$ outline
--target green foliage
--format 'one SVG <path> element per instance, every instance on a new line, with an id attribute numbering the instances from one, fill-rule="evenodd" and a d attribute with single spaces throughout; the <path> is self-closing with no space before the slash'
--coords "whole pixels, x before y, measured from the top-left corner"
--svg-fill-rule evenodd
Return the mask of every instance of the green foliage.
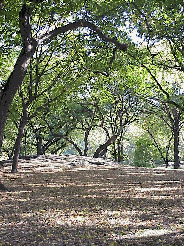
<path id="1" fill-rule="evenodd" d="M 137 141 L 135 143 L 134 161 L 134 165 L 140 167 L 154 167 L 155 160 L 159 160 L 160 158 L 158 151 L 153 144 L 152 140 L 145 134 L 143 135 L 141 135 Z"/>
<path id="2" fill-rule="evenodd" d="M 23 83 L 19 91 L 22 96 L 21 100 L 17 94 L 11 107 L 5 133 L 5 143 L 6 149 L 11 148 L 16 131 L 15 126 L 19 124 L 22 111 L 22 100 L 27 104 L 29 117 L 36 115 L 32 120 L 32 124 L 41 127 L 48 127 L 48 122 L 56 133 L 61 134 L 75 135 L 75 141 L 83 145 L 81 139 L 81 124 L 84 130 L 92 123 L 93 128 L 105 126 L 110 133 L 115 133 L 120 126 L 121 120 L 133 115 L 142 118 L 137 112 L 144 111 L 145 103 L 138 104 L 137 98 L 150 98 L 149 103 L 153 103 L 154 99 L 164 101 L 172 101 L 179 107 L 183 107 L 184 102 L 182 93 L 183 89 L 183 3 L 179 0 L 174 1 L 168 0 L 129 1 L 111 0 L 64 1 L 54 0 L 42 1 L 16 0 L 13 4 L 9 1 L 5 1 L 1 12 L 0 21 L 1 42 L 0 61 L 2 85 L 6 82 L 13 68 L 16 59 L 22 46 L 21 35 L 19 25 L 19 12 L 24 2 L 34 9 L 30 21 L 33 36 L 37 38 L 41 34 L 75 21 L 82 20 L 89 21 L 99 27 L 103 34 L 129 45 L 127 53 L 117 49 L 114 44 L 106 42 L 93 31 L 88 28 L 79 28 L 60 35 L 49 41 L 40 44 L 37 49 L 32 59 Z M 149 165 L 151 159 L 157 159 L 157 153 L 149 138 L 142 136 L 136 141 L 135 160 L 136 165 Z M 162 131 L 169 132 L 165 125 L 163 130 L 158 131 L 154 130 L 162 127 L 157 120 L 151 119 L 152 130 L 156 132 L 160 143 L 166 139 Z M 34 130 L 27 129 L 29 146 L 36 144 Z M 44 142 L 51 140 L 48 129 L 43 134 Z M 134 30 L 138 33 L 139 41 L 132 39 L 131 35 Z M 93 125 L 91 118 L 94 111 L 94 103 L 99 107 L 93 119 Z M 10 136 L 7 128 L 13 128 L 14 135 Z M 121 110 L 124 114 L 121 119 L 118 114 Z M 126 115 L 128 105 L 130 109 Z M 32 147 L 27 147 L 30 152 Z M 52 152 L 56 149 L 54 145 Z"/>

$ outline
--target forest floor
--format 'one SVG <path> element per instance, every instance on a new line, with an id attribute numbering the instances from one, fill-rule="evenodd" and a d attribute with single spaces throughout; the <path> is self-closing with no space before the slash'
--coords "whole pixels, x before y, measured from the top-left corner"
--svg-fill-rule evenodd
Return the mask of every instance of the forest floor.
<path id="1" fill-rule="evenodd" d="M 63 246 L 95 246 L 133 245 L 158 246 L 164 245 L 171 246 L 184 246 L 184 188 L 181 180 L 184 180 L 184 170 L 178 170 L 159 168 L 152 169 L 146 168 L 138 168 L 130 166 L 123 166 L 106 160 L 71 156 L 53 156 L 51 155 L 29 160 L 19 160 L 19 172 L 15 174 L 11 174 L 11 163 L 5 163 L 0 172 L 1 181 L 12 190 L 8 192 L 0 192 L 1 201 L 0 218 L 0 246 L 22 246 L 29 245 L 50 246 L 54 245 Z"/>

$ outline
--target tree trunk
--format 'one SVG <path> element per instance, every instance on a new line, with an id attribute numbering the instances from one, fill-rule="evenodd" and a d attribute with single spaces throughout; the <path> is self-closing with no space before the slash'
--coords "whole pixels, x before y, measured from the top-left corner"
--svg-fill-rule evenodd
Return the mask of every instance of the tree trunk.
<path id="1" fill-rule="evenodd" d="M 165 162 L 166 169 L 169 165 L 169 161 L 168 157 L 166 157 Z"/>
<path id="2" fill-rule="evenodd" d="M 24 108 L 23 113 L 19 127 L 18 132 L 17 138 L 14 146 L 15 149 L 14 152 L 12 167 L 12 171 L 10 172 L 15 173 L 17 172 L 18 164 L 18 160 L 20 152 L 21 144 L 24 133 L 25 125 L 26 127 L 27 117 L 27 109 L 25 109 Z"/>
<path id="3" fill-rule="evenodd" d="M 180 167 L 179 152 L 179 129 L 175 128 L 174 131 L 174 169 L 178 169 Z M 175 126 L 176 128 L 176 123 Z"/>
<path id="4" fill-rule="evenodd" d="M 157 149 L 159 152 L 161 157 L 164 162 L 165 166 L 166 164 L 166 169 L 169 165 L 169 158 L 168 160 L 169 150 L 170 146 L 172 138 L 173 138 L 173 133 L 172 135 L 170 139 L 169 138 L 169 143 L 166 147 L 166 152 L 165 156 L 166 156 L 165 158 L 161 148 L 158 144 L 154 136 L 149 129 L 148 127 L 147 131 L 151 137 L 153 141 L 154 145 Z"/>
<path id="5" fill-rule="evenodd" d="M 169 165 L 169 151 L 172 139 L 173 139 L 173 132 L 172 135 L 169 140 L 169 142 L 166 148 L 166 156 L 165 161 L 166 169 Z"/>
<path id="6" fill-rule="evenodd" d="M 76 143 L 75 143 L 70 139 L 66 137 L 65 138 L 66 140 L 72 144 L 79 154 L 81 156 L 83 156 L 83 154 L 81 150 Z"/>
<path id="7" fill-rule="evenodd" d="M 118 160 L 116 161 L 121 162 L 123 161 L 123 147 L 121 143 L 121 141 L 119 138 L 118 140 Z M 122 135 L 121 138 L 122 139 Z"/>
<path id="8" fill-rule="evenodd" d="M 107 147 L 116 140 L 123 130 L 125 124 L 123 124 L 118 130 L 116 134 L 115 134 L 106 141 L 105 144 L 99 146 L 99 147 L 95 152 L 93 156 L 94 158 L 98 158 L 101 153 L 101 152 L 106 151 L 107 151 Z"/>
<path id="9" fill-rule="evenodd" d="M 24 155 L 27 156 L 27 130 L 24 134 Z"/>
<path id="10" fill-rule="evenodd" d="M 42 144 L 42 138 L 43 137 L 39 136 L 37 138 L 37 156 L 43 155 Z"/>
<path id="11" fill-rule="evenodd" d="M 178 169 L 180 167 L 179 152 L 179 132 L 180 128 L 179 124 L 180 120 L 179 117 L 180 119 L 180 114 L 178 113 L 176 109 L 173 110 L 174 120 L 173 132 L 174 134 L 174 169 Z"/>
<path id="12" fill-rule="evenodd" d="M 116 144 L 114 140 L 113 145 L 113 153 L 112 154 L 114 158 L 114 161 L 117 161 L 117 157 Z"/>
<path id="13" fill-rule="evenodd" d="M 84 141 L 85 145 L 84 150 L 84 156 L 87 156 L 88 148 L 88 138 L 91 128 L 90 128 L 86 130 L 85 133 Z"/>
<path id="14" fill-rule="evenodd" d="M 1 97 L 0 100 L 0 151 L 1 151 L 3 136 L 5 126 L 8 114 L 9 109 L 15 95 L 24 78 L 25 74 L 31 58 L 35 51 L 36 46 L 33 46 L 31 51 L 27 52 L 25 52 L 25 49 L 23 49 L 15 65 L 14 70 L 10 76 L 6 84 Z"/>
<path id="15" fill-rule="evenodd" d="M 105 144 L 99 146 L 99 147 L 95 152 L 93 157 L 96 158 L 98 158 L 100 156 L 101 152 L 105 151 L 109 145 L 115 141 L 117 139 L 118 135 L 113 135 L 112 137 L 107 140 Z"/>
<path id="16" fill-rule="evenodd" d="M 22 51 L 21 52 L 17 60 L 13 70 L 5 85 L 4 89 L 2 91 L 0 98 L 0 153 L 1 151 L 4 130 L 8 114 L 9 109 L 14 97 L 24 78 L 31 59 L 35 51 L 38 44 L 38 43 L 32 36 L 30 23 L 29 22 L 31 13 L 33 9 L 31 7 L 27 6 L 24 4 L 22 7 L 21 11 L 19 13 L 19 21 L 21 34 L 23 45 Z"/>

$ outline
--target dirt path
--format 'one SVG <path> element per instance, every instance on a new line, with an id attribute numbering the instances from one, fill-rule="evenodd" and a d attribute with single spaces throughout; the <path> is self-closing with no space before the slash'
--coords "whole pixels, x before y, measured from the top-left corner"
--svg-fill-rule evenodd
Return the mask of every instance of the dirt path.
<path id="1" fill-rule="evenodd" d="M 184 192 L 181 181 L 184 177 L 184 170 L 171 170 L 138 168 L 127 166 L 121 166 L 114 163 L 105 161 L 101 159 L 83 158 L 72 156 L 63 157 L 57 156 L 48 156 L 36 159 L 28 160 L 20 160 L 19 167 L 19 173 L 15 174 L 11 174 L 9 165 L 5 166 L 1 171 L 2 180 L 7 186 L 12 188 L 12 192 L 0 192 L 1 199 L 0 222 L 0 246 L 10 245 L 14 246 L 27 245 L 40 245 L 44 246 L 53 245 L 79 245 L 83 246 L 94 245 L 168 245 L 179 246 L 184 245 L 184 200 L 183 196 Z"/>

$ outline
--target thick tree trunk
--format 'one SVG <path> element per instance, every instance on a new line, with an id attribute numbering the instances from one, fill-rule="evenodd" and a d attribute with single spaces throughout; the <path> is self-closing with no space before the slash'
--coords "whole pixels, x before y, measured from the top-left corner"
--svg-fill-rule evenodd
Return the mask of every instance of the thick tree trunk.
<path id="1" fill-rule="evenodd" d="M 25 49 L 23 49 L 15 65 L 14 70 L 10 76 L 6 84 L 1 97 L 0 100 L 0 151 L 2 146 L 3 136 L 4 130 L 8 114 L 9 109 L 15 95 L 24 78 L 27 68 L 29 64 L 30 60 L 35 52 L 36 46 L 32 46 L 32 47 L 31 51 L 27 52 L 25 52 Z"/>
<path id="2" fill-rule="evenodd" d="M 27 156 L 27 132 L 28 131 L 24 132 L 24 156 Z"/>
<path id="3" fill-rule="evenodd" d="M 2 91 L 0 98 L 0 153 L 1 151 L 4 130 L 8 114 L 9 109 L 14 97 L 24 78 L 31 59 L 35 51 L 38 44 L 38 43 L 33 37 L 32 39 L 31 27 L 29 21 L 31 13 L 33 9 L 28 6 L 24 4 L 19 14 L 19 18 L 20 28 L 22 38 L 23 46 L 22 50 L 17 60 L 13 70 L 3 90 Z"/>
<path id="4" fill-rule="evenodd" d="M 21 144 L 24 133 L 25 125 L 26 127 L 27 117 L 27 110 L 25 109 L 23 113 L 21 121 L 19 126 L 17 138 L 14 146 L 15 149 L 14 152 L 12 167 L 12 171 L 10 172 L 15 173 L 17 172 L 18 164 L 18 160 L 20 152 Z"/>

